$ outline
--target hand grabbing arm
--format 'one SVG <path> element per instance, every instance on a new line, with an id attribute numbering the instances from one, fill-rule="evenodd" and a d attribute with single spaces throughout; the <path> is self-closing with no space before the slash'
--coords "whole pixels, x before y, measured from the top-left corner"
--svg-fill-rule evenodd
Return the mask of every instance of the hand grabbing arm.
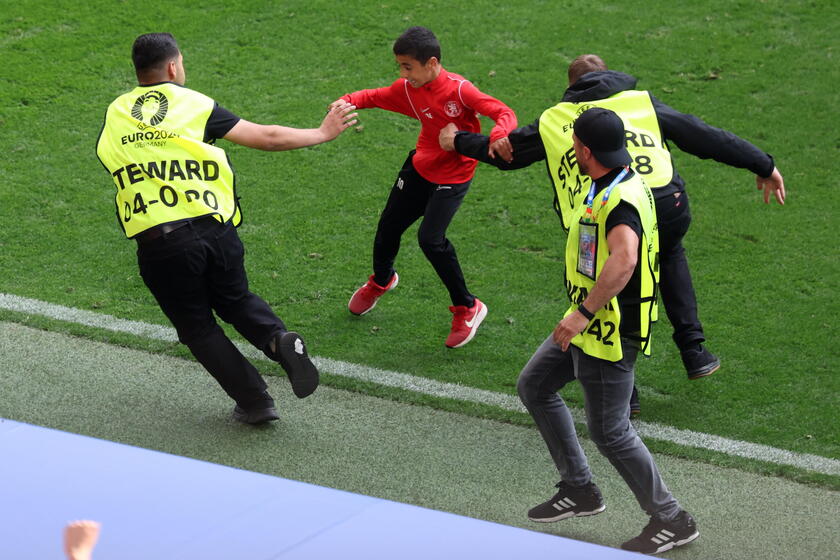
<path id="1" fill-rule="evenodd" d="M 513 147 L 508 137 L 506 136 L 498 139 L 490 144 L 487 155 L 493 158 L 499 157 L 507 163 L 511 163 L 513 160 Z"/>
<path id="2" fill-rule="evenodd" d="M 506 162 L 511 163 L 513 159 L 513 148 L 508 137 L 502 137 L 489 144 L 487 152 L 488 157 L 495 159 L 498 156 Z M 439 132 L 439 143 L 441 148 L 445 151 L 453 151 L 456 149 L 455 142 L 456 133 L 458 132 L 457 126 L 453 123 L 449 123 Z"/>

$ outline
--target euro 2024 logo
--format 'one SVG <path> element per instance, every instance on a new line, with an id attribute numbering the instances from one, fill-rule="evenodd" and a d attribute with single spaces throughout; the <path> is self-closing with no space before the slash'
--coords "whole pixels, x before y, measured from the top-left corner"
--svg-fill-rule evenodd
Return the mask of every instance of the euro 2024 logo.
<path id="1" fill-rule="evenodd" d="M 132 117 L 149 125 L 155 126 L 164 120 L 168 109 L 168 99 L 161 91 L 153 90 L 145 93 L 136 99 L 131 111 Z"/>

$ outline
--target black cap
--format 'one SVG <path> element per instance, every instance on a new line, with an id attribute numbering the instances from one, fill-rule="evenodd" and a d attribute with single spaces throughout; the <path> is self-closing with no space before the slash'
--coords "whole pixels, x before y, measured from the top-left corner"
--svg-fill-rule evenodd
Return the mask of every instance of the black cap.
<path id="1" fill-rule="evenodd" d="M 591 150 L 596 160 L 605 167 L 612 168 L 627 166 L 631 163 L 631 158 L 626 148 L 625 131 L 623 122 L 617 114 L 609 109 L 594 107 L 583 112 L 574 123 L 574 132 L 580 141 Z"/>

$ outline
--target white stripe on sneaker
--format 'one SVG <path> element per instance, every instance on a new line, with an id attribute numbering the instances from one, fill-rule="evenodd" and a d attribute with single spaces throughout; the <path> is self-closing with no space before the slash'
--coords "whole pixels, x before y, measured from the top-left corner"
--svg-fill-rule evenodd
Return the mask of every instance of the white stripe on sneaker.
<path id="1" fill-rule="evenodd" d="M 556 509 L 560 511 L 564 509 L 569 509 L 574 507 L 577 504 L 569 498 L 563 498 L 551 505 Z"/>

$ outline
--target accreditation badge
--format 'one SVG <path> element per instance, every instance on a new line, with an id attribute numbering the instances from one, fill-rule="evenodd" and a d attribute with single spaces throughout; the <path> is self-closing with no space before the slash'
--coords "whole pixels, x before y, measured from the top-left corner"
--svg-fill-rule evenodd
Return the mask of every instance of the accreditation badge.
<path id="1" fill-rule="evenodd" d="M 595 281 L 597 248 L 598 238 L 598 224 L 579 222 L 579 231 L 577 269 L 578 272 Z"/>

